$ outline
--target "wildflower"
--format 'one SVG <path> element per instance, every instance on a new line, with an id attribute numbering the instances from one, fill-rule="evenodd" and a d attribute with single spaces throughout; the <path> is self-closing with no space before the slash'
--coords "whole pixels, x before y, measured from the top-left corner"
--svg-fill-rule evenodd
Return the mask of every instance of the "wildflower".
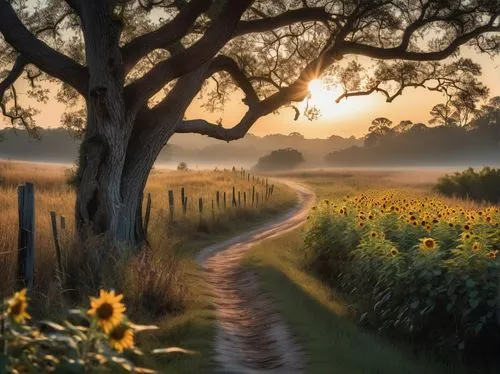
<path id="1" fill-rule="evenodd" d="M 370 231 L 370 237 L 374 238 L 378 238 L 376 237 L 378 236 L 376 232 L 372 231 L 371 233 Z"/>
<path id="2" fill-rule="evenodd" d="M 390 253 L 392 257 L 396 257 L 399 253 L 399 251 L 394 247 L 393 247 L 390 252 Z"/>
<path id="3" fill-rule="evenodd" d="M 26 294 L 27 289 L 25 288 L 20 291 L 15 293 L 13 297 L 7 301 L 8 307 L 7 313 L 10 318 L 18 323 L 23 323 L 26 319 L 30 319 L 31 317 L 26 311 L 28 306 Z"/>
<path id="4" fill-rule="evenodd" d="M 461 235 L 462 240 L 470 240 L 472 237 L 471 233 L 469 232 L 463 232 Z"/>
<path id="5" fill-rule="evenodd" d="M 122 321 L 124 313 L 126 309 L 123 303 L 121 301 L 124 295 L 115 295 L 115 291 L 108 291 L 101 290 L 98 298 L 91 297 L 91 307 L 88 312 L 89 315 L 95 318 L 103 331 L 107 333 L 109 332 Z"/>
<path id="6" fill-rule="evenodd" d="M 110 331 L 109 336 L 109 342 L 112 348 L 118 352 L 123 352 L 124 349 L 132 348 L 134 345 L 134 332 L 132 328 L 127 324 L 122 322 L 116 326 Z"/>
<path id="7" fill-rule="evenodd" d="M 491 251 L 488 253 L 488 257 L 492 259 L 496 259 L 497 255 L 499 251 L 497 250 L 493 250 L 495 251 Z"/>
<path id="8" fill-rule="evenodd" d="M 437 245 L 436 244 L 435 240 L 431 238 L 425 238 L 421 239 L 421 249 L 426 250 L 431 250 L 435 249 Z"/>
<path id="9" fill-rule="evenodd" d="M 364 222 L 360 221 L 358 224 L 359 229 L 360 228 L 364 227 Z"/>
<path id="10" fill-rule="evenodd" d="M 481 248 L 481 244 L 478 242 L 474 242 L 472 248 L 472 249 L 474 252 L 478 252 Z"/>

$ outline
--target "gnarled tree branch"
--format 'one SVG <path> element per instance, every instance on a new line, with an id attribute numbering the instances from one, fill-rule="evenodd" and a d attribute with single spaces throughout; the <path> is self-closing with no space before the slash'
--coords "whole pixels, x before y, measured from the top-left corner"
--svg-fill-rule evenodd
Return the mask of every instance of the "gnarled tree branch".
<path id="1" fill-rule="evenodd" d="M 254 20 L 240 21 L 236 30 L 234 36 L 238 36 L 251 33 L 255 33 L 268 31 L 296 23 L 317 21 L 323 23 L 329 28 L 329 22 L 333 20 L 333 16 L 322 7 L 315 7 L 313 8 L 301 8 L 287 11 L 276 16 Z"/>
<path id="2" fill-rule="evenodd" d="M 494 26 L 491 22 L 486 25 L 480 26 L 469 32 L 463 34 L 457 37 L 445 48 L 439 51 L 425 52 L 408 51 L 406 43 L 401 43 L 400 46 L 392 48 L 382 48 L 364 44 L 360 44 L 348 41 L 345 41 L 340 48 L 341 54 L 350 54 L 361 55 L 373 58 L 382 59 L 402 59 L 412 61 L 433 61 L 442 60 L 450 56 L 457 51 L 459 47 L 467 43 L 480 35 L 490 32 L 496 32 L 500 31 L 500 26 Z"/>
<path id="3" fill-rule="evenodd" d="M 142 106 L 146 101 L 169 82 L 176 78 L 188 73 L 199 67 L 209 60 L 224 46 L 231 37 L 242 14 L 253 0 L 239 0 L 237 1 L 229 1 L 220 12 L 218 19 L 207 31 L 203 37 L 193 45 L 167 60 L 159 63 L 146 74 L 125 88 L 125 93 L 132 112 Z"/>
<path id="4" fill-rule="evenodd" d="M 80 94 L 85 95 L 87 86 L 88 76 L 88 70 L 70 58 L 56 51 L 37 38 L 22 24 L 10 3 L 5 0 L 0 0 L 0 31 L 8 43 L 15 48 L 17 52 L 30 62 L 48 74 L 67 83 L 77 90 Z"/>
<path id="5" fill-rule="evenodd" d="M 212 0 L 193 0 L 185 5 L 173 20 L 154 31 L 138 37 L 121 48 L 125 72 L 128 73 L 140 59 L 155 49 L 161 48 L 165 48 L 170 44 L 182 38 L 189 30 L 198 17 L 209 8 Z"/>
<path id="6" fill-rule="evenodd" d="M 6 78 L 0 82 L 0 103 L 2 100 L 6 90 L 15 83 L 15 81 L 22 75 L 23 71 L 27 64 L 27 60 L 22 56 L 18 56 L 12 68 Z"/>

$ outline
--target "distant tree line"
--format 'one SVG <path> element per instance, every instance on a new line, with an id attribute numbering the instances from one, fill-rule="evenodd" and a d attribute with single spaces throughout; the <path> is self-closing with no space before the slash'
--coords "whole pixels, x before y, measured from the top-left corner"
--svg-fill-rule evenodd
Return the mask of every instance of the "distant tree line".
<path id="1" fill-rule="evenodd" d="M 382 117 L 374 119 L 365 138 L 363 146 L 356 146 L 330 153 L 325 157 L 328 163 L 334 165 L 412 165 L 459 164 L 464 162 L 468 164 L 494 162 L 500 160 L 500 97 L 496 96 L 490 99 L 478 108 L 459 100 L 451 100 L 444 104 L 439 104 L 433 107 L 430 113 L 431 117 L 429 124 L 417 123 L 407 120 L 395 124 L 389 119 Z"/>

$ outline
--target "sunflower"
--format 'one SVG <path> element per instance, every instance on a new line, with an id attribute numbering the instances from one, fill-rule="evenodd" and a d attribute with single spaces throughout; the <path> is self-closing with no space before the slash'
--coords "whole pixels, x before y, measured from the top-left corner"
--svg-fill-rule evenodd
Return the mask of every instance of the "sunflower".
<path id="1" fill-rule="evenodd" d="M 461 235 L 462 240 L 470 240 L 472 237 L 471 233 L 469 232 L 463 232 Z"/>
<path id="2" fill-rule="evenodd" d="M 123 303 L 121 301 L 124 295 L 115 295 L 115 291 L 108 291 L 101 290 L 98 298 L 91 297 L 91 308 L 89 309 L 88 314 L 96 319 L 98 324 L 104 332 L 108 333 L 109 332 L 122 321 L 124 313 L 126 309 Z"/>
<path id="3" fill-rule="evenodd" d="M 492 259 L 496 259 L 497 255 L 499 251 L 497 250 L 493 250 L 495 251 L 491 251 L 488 253 L 488 257 Z"/>
<path id="4" fill-rule="evenodd" d="M 481 244 L 478 242 L 474 242 L 472 246 L 472 250 L 475 252 L 478 252 L 481 248 Z"/>
<path id="5" fill-rule="evenodd" d="M 123 352 L 124 349 L 132 348 L 134 345 L 134 330 L 127 324 L 122 322 L 113 328 L 110 332 L 108 337 L 109 339 L 109 343 L 113 349 L 119 352 Z"/>
<path id="6" fill-rule="evenodd" d="M 392 257 L 396 257 L 399 253 L 399 251 L 394 247 L 393 247 L 390 252 L 390 253 Z"/>
<path id="7" fill-rule="evenodd" d="M 374 238 L 378 238 L 376 237 L 378 236 L 376 232 L 373 231 L 369 233 L 370 237 Z"/>
<path id="8" fill-rule="evenodd" d="M 26 319 L 30 319 L 31 317 L 26 310 L 28 305 L 27 301 L 28 299 L 26 296 L 27 289 L 25 288 L 20 291 L 15 293 L 13 297 L 8 300 L 8 308 L 7 313 L 10 318 L 18 323 L 23 323 Z"/>
<path id="9" fill-rule="evenodd" d="M 424 238 L 422 239 L 421 240 L 421 249 L 426 250 L 431 250 L 435 249 L 437 245 L 434 239 L 430 238 Z"/>

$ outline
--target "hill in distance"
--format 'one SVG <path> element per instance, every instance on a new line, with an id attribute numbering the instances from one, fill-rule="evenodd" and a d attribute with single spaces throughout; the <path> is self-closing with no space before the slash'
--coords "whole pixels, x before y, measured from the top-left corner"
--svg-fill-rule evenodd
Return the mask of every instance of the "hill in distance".
<path id="1" fill-rule="evenodd" d="M 288 135 L 280 134 L 272 134 L 261 137 L 249 134 L 242 139 L 229 143 L 196 134 L 175 134 L 158 157 L 158 163 L 174 166 L 182 161 L 187 162 L 190 167 L 206 167 L 215 165 L 224 166 L 239 165 L 249 167 L 255 165 L 259 158 L 275 150 L 283 148 L 293 148 L 302 153 L 306 161 L 303 166 L 311 166 L 324 165 L 324 156 L 332 151 L 344 149 L 362 144 L 362 140 L 354 138 L 344 138 L 334 135 L 327 139 L 307 139 L 298 133 L 292 133 Z M 40 129 L 40 140 L 30 137 L 26 131 L 7 128 L 0 131 L 0 135 L 3 139 L 0 143 L 0 158 L 17 160 L 59 163 L 74 163 L 77 157 L 80 140 L 74 137 L 65 128 L 45 129 Z"/>

